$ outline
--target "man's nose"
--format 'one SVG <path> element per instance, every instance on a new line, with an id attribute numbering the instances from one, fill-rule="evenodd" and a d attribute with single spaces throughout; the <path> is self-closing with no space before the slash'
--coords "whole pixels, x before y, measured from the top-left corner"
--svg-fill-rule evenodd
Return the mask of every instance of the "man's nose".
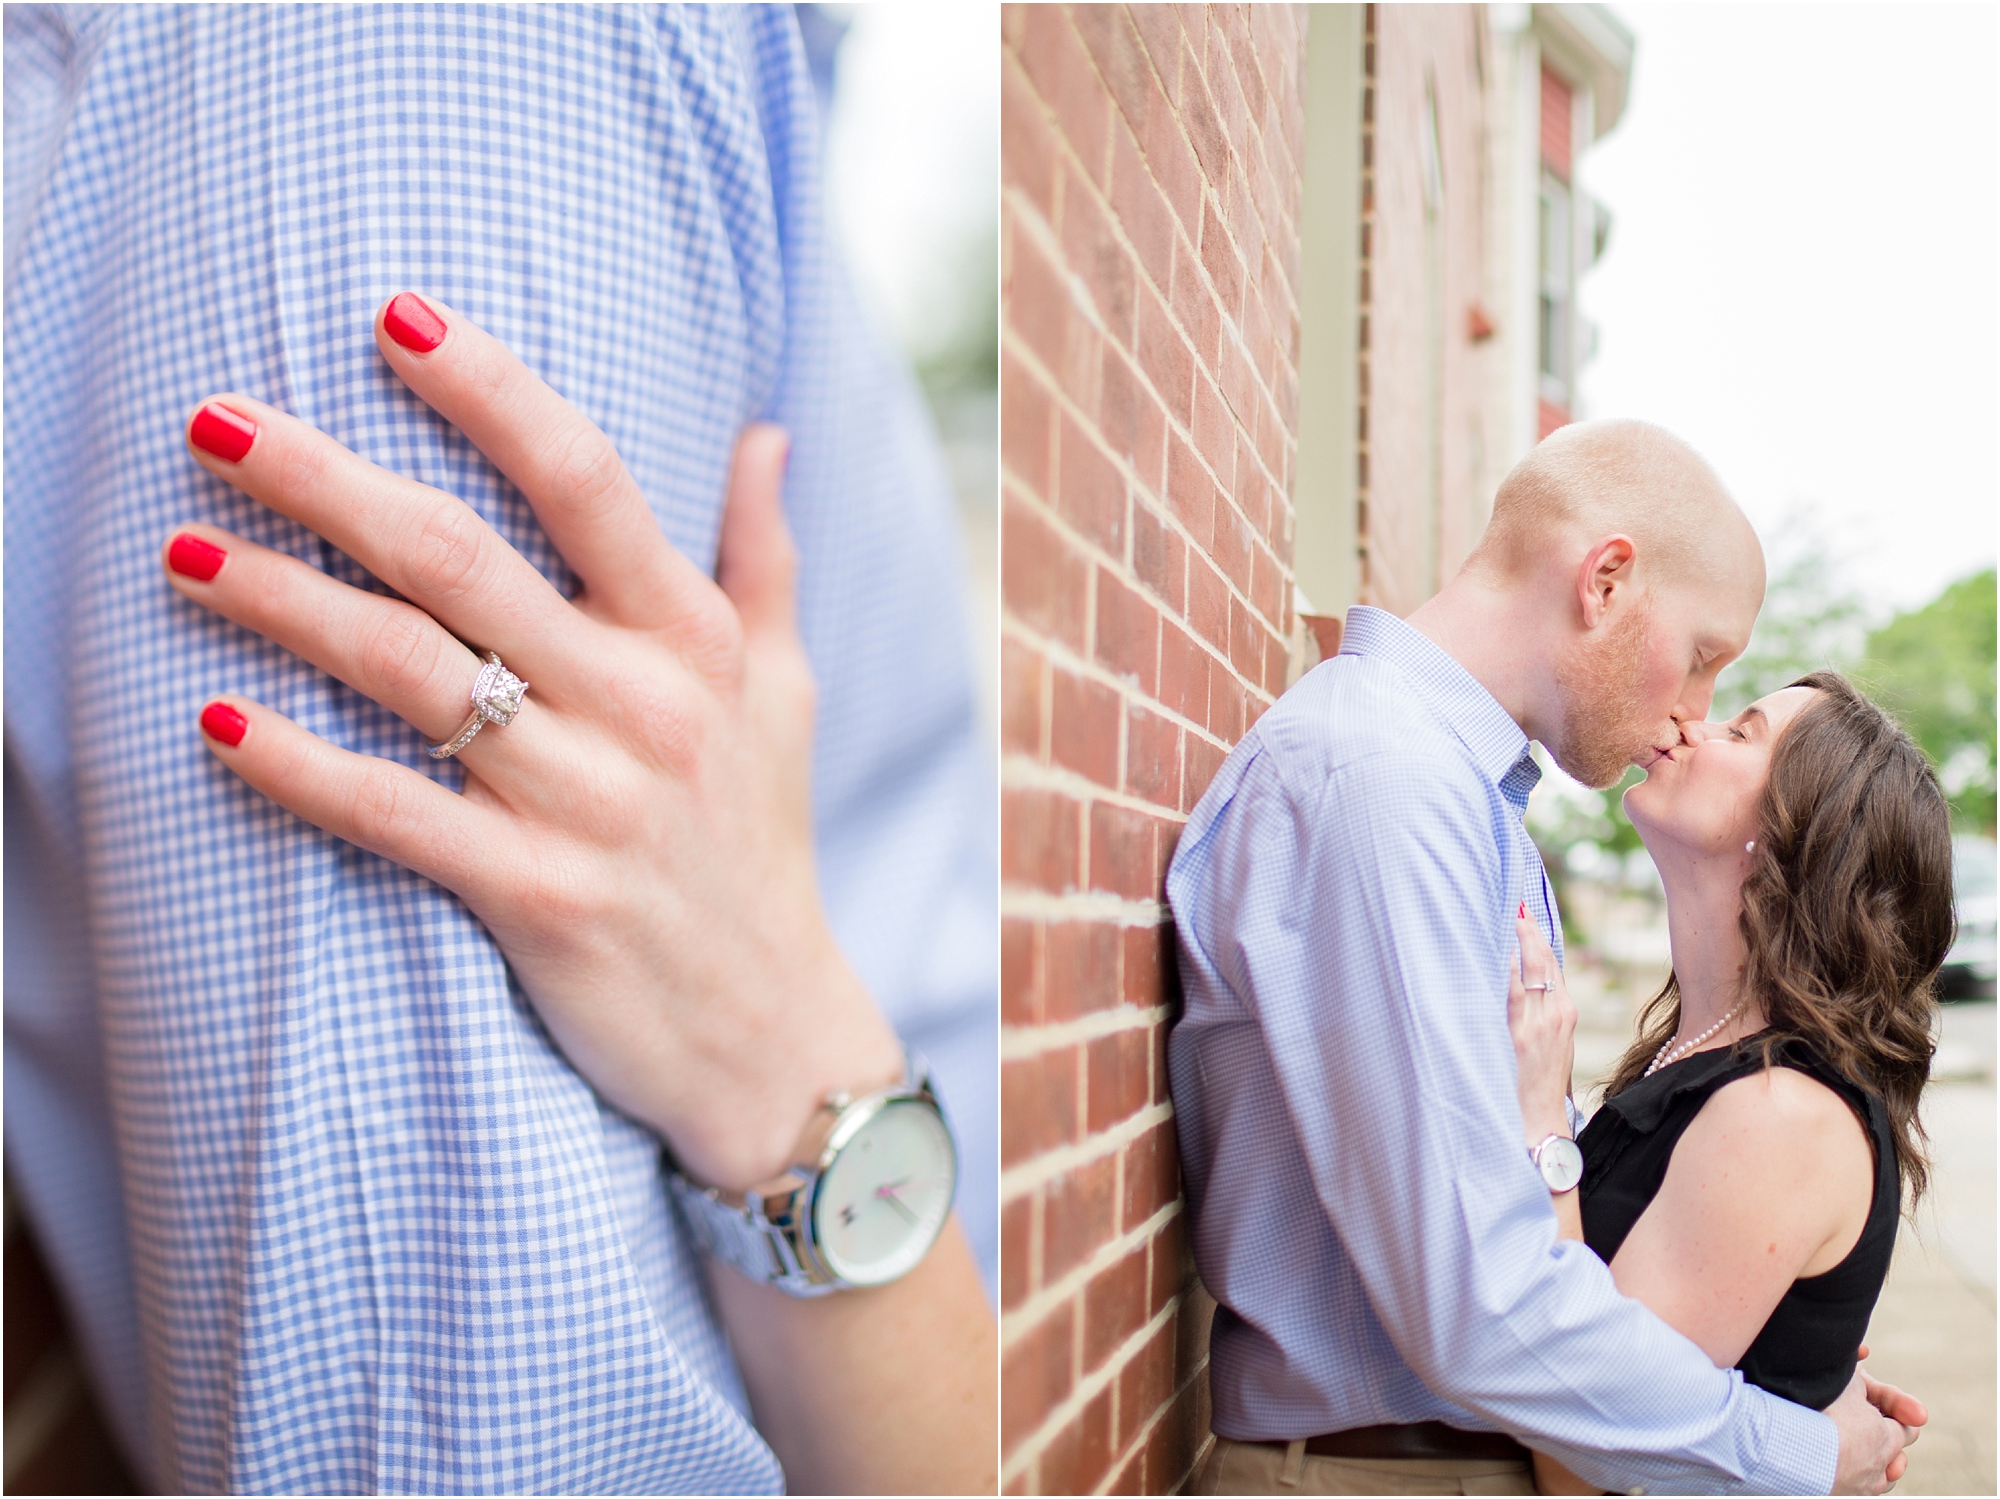
<path id="1" fill-rule="evenodd" d="M 1686 681 L 1674 715 L 1678 719 L 1699 721 L 1705 719 L 1713 700 L 1713 679 Z"/>

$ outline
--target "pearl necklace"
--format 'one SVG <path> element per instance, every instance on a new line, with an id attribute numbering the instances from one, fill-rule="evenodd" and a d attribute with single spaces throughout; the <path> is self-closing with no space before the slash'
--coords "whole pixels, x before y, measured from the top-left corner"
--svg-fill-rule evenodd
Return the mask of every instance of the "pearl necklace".
<path id="1" fill-rule="evenodd" d="M 1649 1077 L 1662 1068 L 1697 1048 L 1720 1031 L 1742 1012 L 1747 1003 L 1747 999 L 1741 1000 L 1714 1025 L 1691 1040 L 1678 1046 L 1672 1045 L 1671 1040 L 1655 1057 L 1642 1076 Z"/>

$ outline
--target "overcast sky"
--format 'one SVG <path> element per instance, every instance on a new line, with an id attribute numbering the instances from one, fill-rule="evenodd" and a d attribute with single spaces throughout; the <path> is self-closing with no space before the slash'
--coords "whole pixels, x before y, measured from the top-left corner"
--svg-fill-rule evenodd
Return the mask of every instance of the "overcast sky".
<path id="1" fill-rule="evenodd" d="M 1623 119 L 1583 162 L 1585 184 L 1615 215 L 1608 251 L 1582 285 L 1583 310 L 1600 325 L 1599 353 L 1580 378 L 1586 412 L 1654 419 L 1688 439 L 1716 466 L 1759 528 L 1769 535 L 1787 510 L 1804 503 L 1877 611 L 1920 603 L 1995 557 L 1996 429 L 1996 10 L 1988 5 L 1618 5 L 1611 7 L 1638 36 L 1631 97 Z"/>
<path id="2" fill-rule="evenodd" d="M 1584 161 L 1584 182 L 1615 214 L 1607 255 L 1583 281 L 1583 308 L 1600 326 L 1599 354 L 1580 377 L 1587 412 L 1646 416 L 1682 434 L 1712 460 L 1766 536 L 1802 505 L 1879 612 L 1917 604 L 1995 557 L 1996 386 L 1996 9 L 1981 5 L 1616 5 L 1612 7 L 1638 36 L 1631 100 L 1622 121 Z M 864 294 L 905 347 L 921 352 L 930 328 L 946 316 L 961 247 L 992 222 L 996 181 L 998 16 L 994 5 L 854 5 L 828 153 L 834 215 Z"/>

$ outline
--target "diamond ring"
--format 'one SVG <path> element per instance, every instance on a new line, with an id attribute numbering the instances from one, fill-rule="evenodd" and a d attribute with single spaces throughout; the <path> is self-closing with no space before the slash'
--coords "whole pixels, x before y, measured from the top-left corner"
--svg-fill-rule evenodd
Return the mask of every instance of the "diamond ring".
<path id="1" fill-rule="evenodd" d="M 504 667 L 497 653 L 488 651 L 471 691 L 472 713 L 450 740 L 427 747 L 433 759 L 449 758 L 464 749 L 488 722 L 505 727 L 518 714 L 529 685 Z"/>

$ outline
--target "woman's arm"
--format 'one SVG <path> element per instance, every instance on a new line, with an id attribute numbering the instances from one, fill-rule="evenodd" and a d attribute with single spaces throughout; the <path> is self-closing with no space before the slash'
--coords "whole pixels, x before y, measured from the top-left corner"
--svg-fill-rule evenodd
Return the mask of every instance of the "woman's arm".
<path id="1" fill-rule="evenodd" d="M 1568 1105 L 1574 1061 L 1575 1008 L 1567 993 L 1565 978 L 1538 926 L 1523 905 L 1516 917 L 1520 959 L 1509 979 L 1509 1025 L 1517 1060 L 1517 1092 L 1523 1118 L 1525 1146 L 1532 1151 L 1552 1135 L 1571 1136 Z M 1578 1190 L 1574 1188 L 1550 1194 L 1557 1219 L 1559 1238 L 1583 1240 Z"/>
<path id="2" fill-rule="evenodd" d="M 271 639 L 396 712 L 431 742 L 450 738 L 465 718 L 479 643 L 533 686 L 516 721 L 484 728 L 462 751 L 463 795 L 400 764 L 347 753 L 247 698 L 211 702 L 201 721 L 212 753 L 259 792 L 323 829 L 423 874 L 458 894 L 486 926 L 565 1055 L 608 1099 L 657 1131 L 692 1177 L 737 1191 L 777 1175 L 827 1092 L 865 1093 L 902 1075 L 897 1039 L 835 943 L 818 898 L 808 786 L 815 692 L 794 619 L 794 555 L 779 503 L 787 442 L 774 427 L 751 427 L 737 448 L 715 582 L 669 545 L 608 439 L 493 339 L 446 308 L 378 315 L 376 340 L 392 369 L 516 483 L 583 586 L 568 601 L 461 501 L 370 465 L 303 423 L 247 397 L 216 397 L 190 420 L 189 446 L 210 472 L 332 542 L 402 596 L 371 594 L 216 527 L 181 526 L 162 548 L 169 579 L 186 597 Z M 880 1290 L 800 1302 L 748 1283 L 717 1290 L 761 1427 L 804 1489 L 989 1491 L 995 1478 L 995 1330 L 961 1237 L 951 1228 L 912 1275 Z M 424 337 L 401 337 L 397 317 L 422 321 Z"/>
<path id="3" fill-rule="evenodd" d="M 709 1278 L 760 1428 L 783 1464 L 790 1493 L 993 1493 L 997 1491 L 997 1332 L 984 1301 L 974 1260 L 954 1219 L 925 1260 L 908 1277 L 886 1286 L 800 1301 L 716 1265 Z"/>
<path id="4" fill-rule="evenodd" d="M 1510 978 L 1509 1023 L 1517 1059 L 1517 1086 L 1527 1143 L 1532 1147 L 1553 1134 L 1570 1134 L 1567 1102 L 1573 1073 L 1575 1011 L 1553 953 L 1524 904 L 1516 919 L 1520 960 Z M 1538 1450 L 1532 1454 L 1537 1490 L 1545 1494 L 1595 1494 L 1603 1492 Z M 1579 1193 L 1575 1188 L 1551 1195 L 1559 1238 L 1583 1241 Z"/>

